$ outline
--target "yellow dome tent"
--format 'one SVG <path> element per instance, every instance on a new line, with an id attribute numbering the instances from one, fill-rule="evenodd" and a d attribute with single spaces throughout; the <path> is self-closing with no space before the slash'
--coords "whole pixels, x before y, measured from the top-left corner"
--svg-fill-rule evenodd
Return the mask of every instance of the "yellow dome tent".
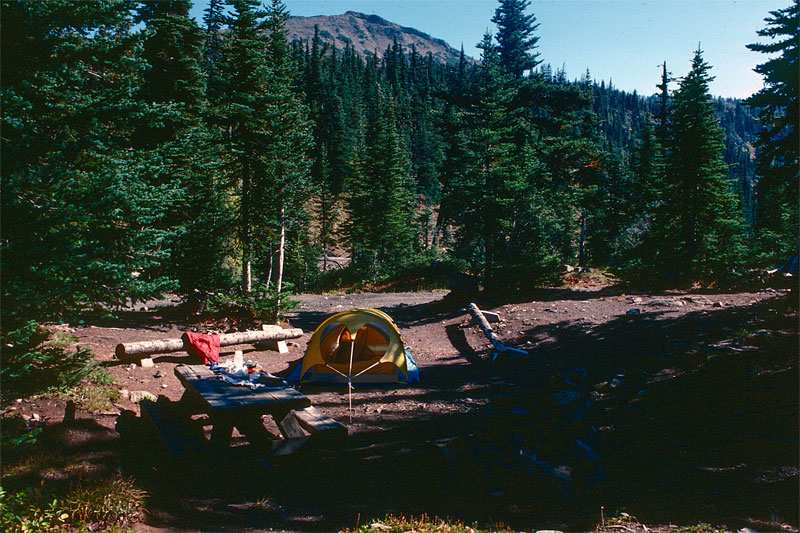
<path id="1" fill-rule="evenodd" d="M 419 381 L 418 368 L 404 345 L 398 329 L 390 316 L 381 311 L 373 309 L 356 309 L 334 314 L 317 327 L 308 344 L 302 365 L 298 365 L 287 379 L 291 382 L 302 383 L 414 383 Z"/>

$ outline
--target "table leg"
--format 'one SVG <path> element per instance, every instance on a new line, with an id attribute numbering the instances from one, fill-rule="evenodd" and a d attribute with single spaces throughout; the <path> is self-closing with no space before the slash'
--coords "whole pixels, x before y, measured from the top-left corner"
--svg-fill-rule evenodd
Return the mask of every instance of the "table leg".
<path id="1" fill-rule="evenodd" d="M 264 425 L 260 415 L 251 415 L 253 416 L 244 417 L 236 422 L 236 426 L 242 434 L 244 434 L 248 441 L 253 447 L 269 453 L 272 451 L 272 443 L 276 438 L 268 432 Z"/>
<path id="2" fill-rule="evenodd" d="M 226 450 L 230 444 L 234 425 L 229 420 L 223 419 L 214 419 L 210 441 L 210 445 L 212 452 L 220 452 Z"/>
<path id="3" fill-rule="evenodd" d="M 293 414 L 289 411 L 279 418 L 275 415 L 275 420 L 282 434 L 285 439 L 298 438 L 305 437 L 306 435 Z"/>

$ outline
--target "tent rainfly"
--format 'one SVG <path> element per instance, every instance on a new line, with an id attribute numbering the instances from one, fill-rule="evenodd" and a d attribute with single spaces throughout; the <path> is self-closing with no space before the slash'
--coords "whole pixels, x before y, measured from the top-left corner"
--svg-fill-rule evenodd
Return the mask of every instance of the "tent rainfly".
<path id="1" fill-rule="evenodd" d="M 419 371 L 409 351 L 405 348 L 397 326 L 386 313 L 373 309 L 355 309 L 336 314 L 328 318 L 316 329 L 309 342 L 301 365 L 297 365 L 286 381 L 293 383 L 346 383 L 353 384 L 370 383 L 419 383 Z"/>

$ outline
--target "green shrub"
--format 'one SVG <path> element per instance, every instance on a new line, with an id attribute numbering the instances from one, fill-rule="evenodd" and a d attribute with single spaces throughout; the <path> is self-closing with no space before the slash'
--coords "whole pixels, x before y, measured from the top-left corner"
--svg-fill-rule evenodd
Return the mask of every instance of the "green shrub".
<path id="1" fill-rule="evenodd" d="M 4 404 L 13 399 L 39 393 L 67 389 L 76 385 L 99 368 L 90 349 L 82 348 L 70 351 L 65 347 L 69 345 L 62 336 L 57 336 L 51 344 L 52 333 L 34 321 L 29 321 L 20 327 L 2 335 L 3 366 L 0 370 L 0 379 L 3 385 L 0 397 L 0 404 Z"/>
<path id="2" fill-rule="evenodd" d="M 314 282 L 313 289 L 320 291 L 342 290 L 389 289 L 397 291 L 414 290 L 430 290 L 447 288 L 452 284 L 454 277 L 465 276 L 469 266 L 466 261 L 429 251 L 404 258 L 393 257 L 391 265 L 385 265 L 379 275 L 368 268 L 368 262 L 353 262 L 344 267 L 333 269 L 320 273 Z"/>
<path id="3" fill-rule="evenodd" d="M 206 302 L 205 310 L 217 316 L 221 316 L 246 322 L 276 322 L 280 314 L 295 308 L 297 301 L 289 299 L 293 289 L 292 284 L 287 284 L 281 294 L 279 303 L 278 295 L 274 288 L 267 289 L 264 285 L 258 284 L 250 294 L 246 295 L 234 291 L 222 293 L 213 293 Z"/>
<path id="4" fill-rule="evenodd" d="M 27 532 L 50 531 L 55 530 L 66 523 L 70 516 L 59 504 L 58 500 L 46 494 L 40 489 L 28 489 L 13 493 L 7 493 L 0 486 L 0 525 L 4 531 L 13 532 Z"/>

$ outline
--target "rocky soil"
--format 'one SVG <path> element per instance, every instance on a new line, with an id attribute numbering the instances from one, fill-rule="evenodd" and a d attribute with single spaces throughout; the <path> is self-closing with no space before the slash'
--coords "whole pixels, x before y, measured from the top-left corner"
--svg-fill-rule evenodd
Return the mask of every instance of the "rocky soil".
<path id="1" fill-rule="evenodd" d="M 120 470 L 149 492 L 145 528 L 331 530 L 394 513 L 439 515 L 482 524 L 503 522 L 519 529 L 551 528 L 592 529 L 604 518 L 626 511 L 647 524 L 695 524 L 703 522 L 762 531 L 798 529 L 798 327 L 795 296 L 782 292 L 623 294 L 607 288 L 599 290 L 550 289 L 524 301 L 477 301 L 480 308 L 497 312 L 502 320 L 493 327 L 506 344 L 526 351 L 529 356 L 492 360 L 491 346 L 466 313 L 466 302 L 444 292 L 301 296 L 288 321 L 306 333 L 291 342 L 289 355 L 242 346 L 223 348 L 223 358 L 240 349 L 272 373 L 283 374 L 301 357 L 314 328 L 332 312 L 370 306 L 388 312 L 396 321 L 420 368 L 421 384 L 411 387 L 356 388 L 349 411 L 345 389 L 301 388 L 315 406 L 349 427 L 347 448 L 276 462 L 255 456 L 241 438 L 237 460 L 210 458 L 176 465 L 150 442 L 120 442 L 114 426 L 121 410 L 139 411 L 129 396 L 120 398 L 115 409 L 94 414 L 79 410 L 77 425 L 63 426 L 64 400 L 43 398 L 15 403 L 5 412 L 43 421 L 59 454 L 58 475 L 106 475 Z M 107 367 L 120 389 L 180 399 L 183 389 L 171 369 L 190 360 L 184 353 L 157 355 L 152 368 L 114 359 L 114 347 L 121 342 L 179 337 L 184 330 L 207 331 L 210 325 L 180 316 L 175 307 L 148 305 L 101 324 L 65 327 Z M 3 478 L 6 487 L 56 474 L 30 471 L 25 479 Z"/>

